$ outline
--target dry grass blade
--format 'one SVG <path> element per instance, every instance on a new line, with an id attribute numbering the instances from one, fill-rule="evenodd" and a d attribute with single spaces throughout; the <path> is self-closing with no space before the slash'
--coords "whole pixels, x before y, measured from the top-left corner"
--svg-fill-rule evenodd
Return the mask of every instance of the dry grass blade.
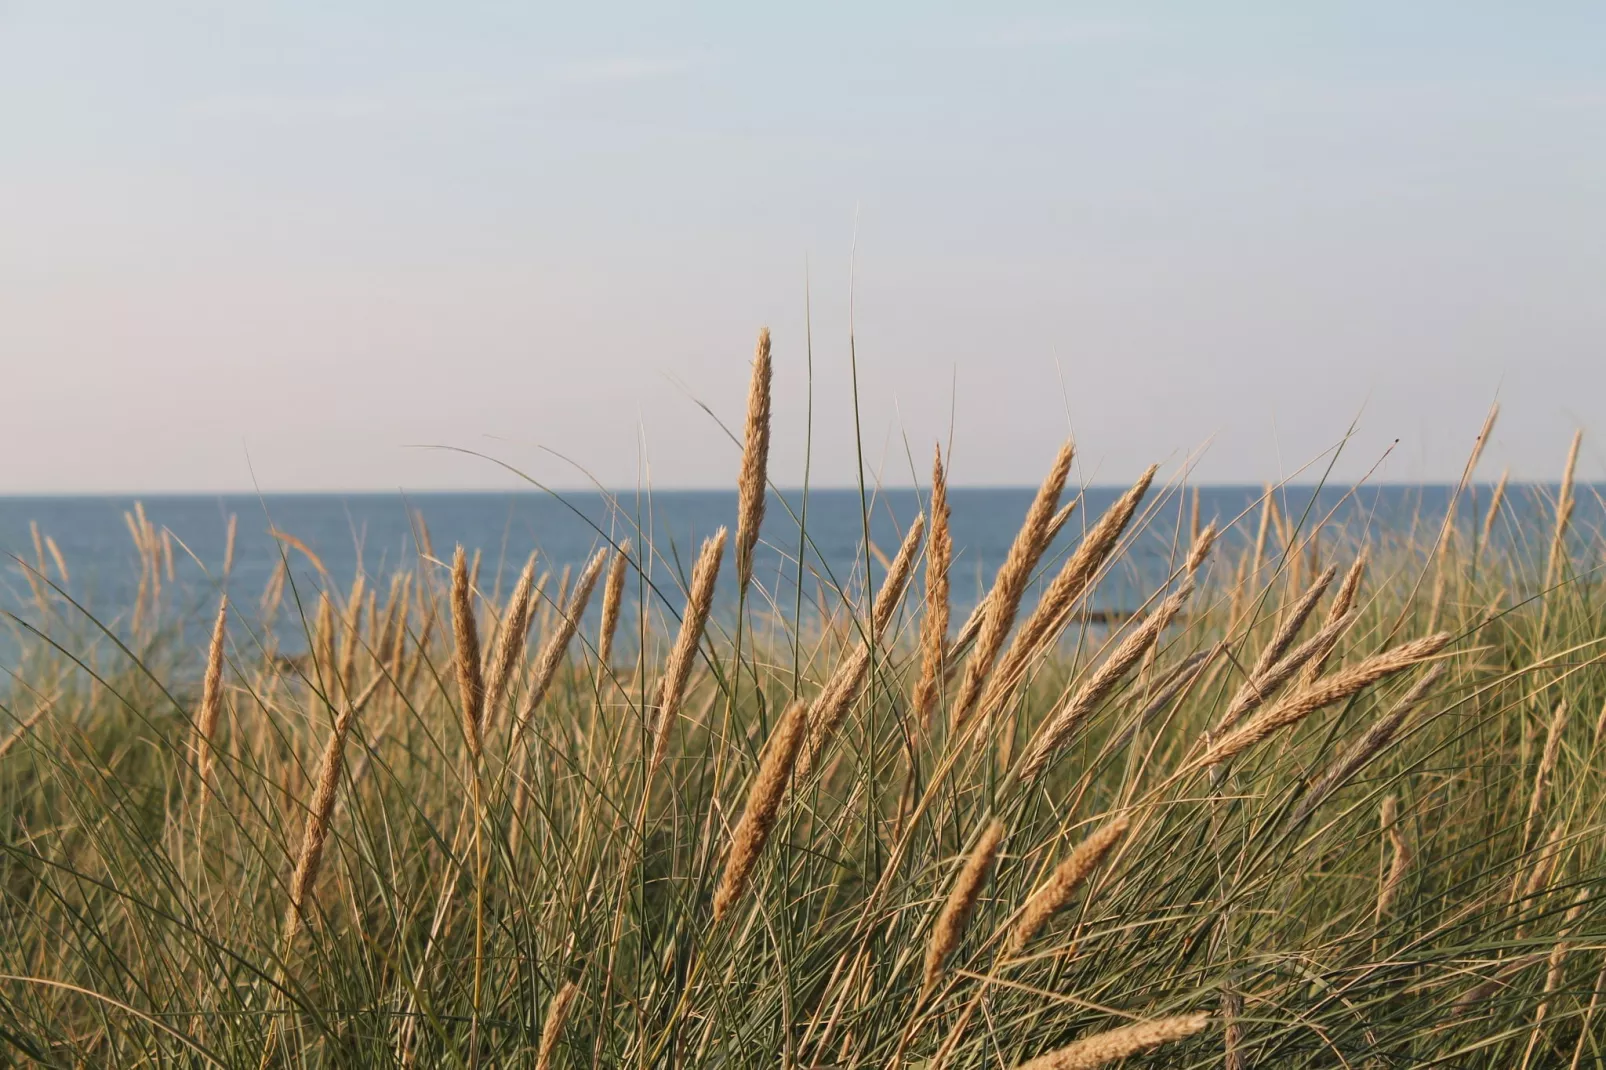
<path id="1" fill-rule="evenodd" d="M 1319 709 L 1352 696 L 1379 680 L 1417 664 L 1442 650 L 1453 637 L 1448 633 L 1440 633 L 1405 643 L 1390 650 L 1335 672 L 1287 696 L 1215 742 L 1187 770 L 1224 763 L 1282 728 L 1292 725 Z"/>
<path id="2" fill-rule="evenodd" d="M 962 938 L 983 887 L 993 867 L 1004 832 L 1003 824 L 996 820 L 989 823 L 965 861 L 937 919 L 928 945 L 923 972 L 922 996 L 929 996 L 940 979 L 946 961 Z"/>
<path id="3" fill-rule="evenodd" d="M 722 527 L 705 541 L 693 569 L 687 601 L 675 642 L 666 661 L 657 698 L 649 776 L 662 763 L 673 724 L 679 710 L 711 608 L 727 531 Z"/>
<path id="4" fill-rule="evenodd" d="M 1137 1023 L 1090 1036 L 1067 1047 L 1021 1064 L 1016 1070 L 1091 1070 L 1165 1044 L 1185 1039 L 1203 1030 L 1209 1023 L 1209 1014 L 1200 1013 Z"/>
<path id="5" fill-rule="evenodd" d="M 715 921 L 719 921 L 744 894 L 753 869 L 771 833 L 787 788 L 807 726 L 805 703 L 793 702 L 775 727 L 749 791 L 743 813 L 733 833 L 731 848 L 714 897 L 713 906 Z"/>
<path id="6" fill-rule="evenodd" d="M 1130 818 L 1122 814 L 1102 826 L 1084 840 L 1055 869 L 1047 882 L 1029 898 L 1009 936 L 1006 946 L 1007 954 L 1018 954 L 1052 917 L 1068 903 L 1072 895 L 1092 873 L 1106 855 L 1129 831 Z"/>
<path id="7" fill-rule="evenodd" d="M 980 622 L 976 644 L 966 664 L 964 677 L 954 704 L 952 717 L 955 725 L 963 725 L 973 711 L 1005 640 L 1012 629 L 1020 601 L 1035 566 L 1047 544 L 1046 534 L 1070 468 L 1073 452 L 1072 444 L 1067 442 L 1061 449 L 1034 500 L 986 599 L 986 611 Z"/>
<path id="8" fill-rule="evenodd" d="M 744 449 L 738 486 L 739 491 L 736 560 L 739 586 L 745 590 L 752 576 L 754 550 L 765 513 L 767 478 L 767 462 L 770 442 L 772 369 L 770 331 L 763 327 L 758 335 L 747 406 Z"/>
<path id="9" fill-rule="evenodd" d="M 1142 658 L 1184 606 L 1193 589 L 1191 581 L 1185 581 L 1182 587 L 1162 602 L 1139 627 L 1133 630 L 1086 680 L 1063 706 L 1046 720 L 1021 766 L 1021 777 L 1026 780 L 1034 779 L 1048 766 L 1054 754 L 1069 741 L 1079 725 Z"/>

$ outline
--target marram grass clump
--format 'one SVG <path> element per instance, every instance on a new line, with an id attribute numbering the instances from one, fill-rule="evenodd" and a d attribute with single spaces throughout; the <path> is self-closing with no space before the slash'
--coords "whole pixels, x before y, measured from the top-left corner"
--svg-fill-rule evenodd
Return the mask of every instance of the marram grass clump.
<path id="1" fill-rule="evenodd" d="M 679 560 L 626 521 L 555 585 L 537 552 L 505 598 L 484 588 L 474 548 L 438 557 L 421 527 L 419 556 L 394 574 L 300 591 L 280 568 L 257 601 L 206 596 L 210 641 L 174 650 L 172 540 L 139 508 L 128 517 L 141 568 L 134 611 L 103 625 L 75 603 L 67 561 L 46 534 L 21 569 L 33 598 L 3 693 L 0 1030 L 6 1062 L 61 1066 L 1011 1067 L 1156 1066 L 1600 1067 L 1606 938 L 1605 619 L 1591 536 L 1572 530 L 1574 479 L 1542 511 L 1512 511 L 1503 483 L 1488 516 L 1415 542 L 1343 530 L 1327 516 L 1286 517 L 1271 490 L 1251 516 L 1183 519 L 1186 489 L 1151 469 L 1101 517 L 1076 510 L 1068 445 L 1052 460 L 1003 568 L 959 629 L 950 628 L 954 547 L 941 453 L 928 502 L 879 576 L 836 577 L 794 562 L 828 596 L 823 625 L 785 619 L 751 562 L 765 525 L 771 376 L 767 333 L 753 371 L 734 538 L 710 536 L 669 591 L 644 583 L 648 562 Z M 1140 539 L 1172 544 L 1174 564 L 1126 619 L 1090 613 L 1092 598 Z M 1499 523 L 1537 553 L 1491 552 L 1487 535 Z M 720 570 L 734 576 L 741 613 L 715 611 Z M 304 606 L 303 644 L 279 642 Z"/>

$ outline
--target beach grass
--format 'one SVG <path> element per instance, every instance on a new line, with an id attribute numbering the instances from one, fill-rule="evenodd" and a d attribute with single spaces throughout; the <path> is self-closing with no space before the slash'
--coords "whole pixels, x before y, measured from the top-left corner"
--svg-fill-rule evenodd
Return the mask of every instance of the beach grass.
<path id="1" fill-rule="evenodd" d="M 0 1048 L 6 1061 L 54 1066 L 1033 1067 L 1598 1067 L 1606 1064 L 1600 1005 L 1606 974 L 1606 615 L 1595 534 L 1571 531 L 1573 476 L 1542 505 L 1414 533 L 1350 531 L 1323 515 L 1285 516 L 1274 487 L 1249 515 L 1185 522 L 1186 487 L 1152 471 L 1104 516 L 1069 511 L 1071 446 L 1054 459 L 997 581 L 969 617 L 949 615 L 948 534 L 939 455 L 933 504 L 882 567 L 817 582 L 798 546 L 779 547 L 823 600 L 806 623 L 779 612 L 750 563 L 765 520 L 770 391 L 768 335 L 760 343 L 745 434 L 738 533 L 673 556 L 644 530 L 603 536 L 582 575 L 559 584 L 536 559 L 505 598 L 479 584 L 478 550 L 428 544 L 397 573 L 311 590 L 278 572 L 256 604 L 209 604 L 205 642 L 172 620 L 172 545 L 139 509 L 128 518 L 142 568 L 137 609 L 107 622 L 77 602 L 55 543 L 22 562 L 35 605 L 10 617 L 22 642 L 6 682 L 0 748 Z M 1129 617 L 1087 611 L 1138 540 L 1167 540 L 1174 565 Z M 710 607 L 721 571 L 739 582 L 737 613 Z M 1049 551 L 1063 525 L 1072 549 Z"/>

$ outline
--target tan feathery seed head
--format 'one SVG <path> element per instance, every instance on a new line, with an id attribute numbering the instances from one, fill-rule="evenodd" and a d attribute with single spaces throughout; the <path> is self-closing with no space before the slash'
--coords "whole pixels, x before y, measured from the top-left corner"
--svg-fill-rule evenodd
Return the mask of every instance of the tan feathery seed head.
<path id="1" fill-rule="evenodd" d="M 1326 623 L 1321 630 L 1260 674 L 1244 681 L 1215 729 L 1218 734 L 1230 729 L 1246 715 L 1257 709 L 1314 657 L 1331 648 L 1352 623 L 1353 614 L 1344 614 Z"/>
<path id="2" fill-rule="evenodd" d="M 1004 832 L 1004 825 L 995 819 L 986 828 L 967 858 L 935 923 L 925 959 L 922 990 L 922 997 L 929 995 L 940 979 L 944 964 L 962 938 L 982 889 L 993 867 Z"/>
<path id="3" fill-rule="evenodd" d="M 1311 584 L 1294 604 L 1261 653 L 1250 674 L 1251 680 L 1265 673 L 1282 658 L 1336 576 L 1336 567 L 1330 566 Z"/>
<path id="4" fill-rule="evenodd" d="M 361 636 L 364 602 L 365 578 L 360 572 L 354 579 L 352 588 L 348 597 L 341 646 L 339 680 L 347 695 L 354 689 L 356 656 L 361 644 Z"/>
<path id="5" fill-rule="evenodd" d="M 917 514 L 887 571 L 872 607 L 870 632 L 848 657 L 841 661 L 812 705 L 808 716 L 809 738 L 800 766 L 800 773 L 807 774 L 836 733 L 858 693 L 868 670 L 871 647 L 878 642 L 902 601 L 923 536 L 925 522 L 923 514 Z"/>
<path id="6" fill-rule="evenodd" d="M 1400 829 L 1397 796 L 1389 795 L 1382 802 L 1380 812 L 1380 822 L 1391 849 L 1391 863 L 1380 889 L 1375 915 L 1379 922 L 1388 912 L 1397 895 L 1411 861 L 1411 853 Z"/>
<path id="7" fill-rule="evenodd" d="M 1045 536 L 1045 543 L 1051 545 L 1058 536 L 1079 507 L 1081 500 L 1080 496 L 1072 499 L 1059 509 L 1050 520 Z"/>
<path id="8" fill-rule="evenodd" d="M 1509 478 L 1509 470 L 1503 470 L 1501 475 L 1491 495 L 1481 532 L 1480 546 L 1485 547 L 1489 544 L 1492 534 L 1492 530 L 1502 504 Z"/>
<path id="9" fill-rule="evenodd" d="M 485 685 L 485 721 L 487 727 L 494 724 L 502 702 L 524 651 L 531 616 L 537 554 L 531 553 L 507 601 Z"/>
<path id="10" fill-rule="evenodd" d="M 336 630 L 333 604 L 327 591 L 321 591 L 315 621 L 313 646 L 314 662 L 313 670 L 310 676 L 316 689 L 322 690 L 332 703 L 333 678 L 336 667 Z"/>
<path id="11" fill-rule="evenodd" d="M 947 502 L 946 479 L 939 446 L 934 455 L 931 498 L 931 531 L 927 546 L 925 607 L 920 629 L 921 672 L 911 697 L 911 722 L 922 730 L 928 726 L 942 687 L 950 614 L 949 570 L 951 566 L 952 541 L 949 529 L 950 509 Z"/>
<path id="12" fill-rule="evenodd" d="M 237 514 L 231 513 L 228 518 L 226 531 L 224 560 L 222 569 L 224 577 L 229 577 L 232 573 L 235 551 L 237 528 Z"/>
<path id="13" fill-rule="evenodd" d="M 1368 553 L 1363 549 L 1357 556 L 1340 585 L 1329 608 L 1327 619 L 1329 624 L 1348 614 L 1353 607 L 1368 563 Z M 1305 684 L 1313 683 L 1324 671 L 1329 657 L 1337 642 L 1336 637 L 1334 642 L 1316 653 L 1306 664 L 1301 681 Z"/>
<path id="14" fill-rule="evenodd" d="M 986 689 L 979 706 L 985 714 L 993 711 L 1019 682 L 1031 658 L 1044 650 L 1064 628 L 1076 603 L 1090 586 L 1126 529 L 1157 473 L 1158 466 L 1151 466 L 1105 513 L 1087 533 L 1044 592 L 1037 606 L 1022 625 Z"/>
<path id="15" fill-rule="evenodd" d="M 309 808 L 302 839 L 291 881 L 290 902 L 285 916 L 284 933 L 286 942 L 293 938 L 302 923 L 305 905 L 318 876 L 344 763 L 344 751 L 347 734 L 356 710 L 356 703 L 347 703 L 341 708 L 319 763 L 314 792 Z"/>
<path id="16" fill-rule="evenodd" d="M 772 370 L 770 333 L 767 327 L 760 330 L 756 347 L 747 406 L 744 449 L 739 480 L 738 527 L 736 553 L 739 586 L 744 589 L 751 580 L 754 551 L 765 512 L 767 481 L 767 461 L 770 443 Z"/>
<path id="17" fill-rule="evenodd" d="M 477 625 L 473 607 L 470 574 L 464 549 L 458 544 L 453 559 L 451 605 L 456 654 L 455 665 L 461 701 L 461 715 L 463 731 L 472 755 L 476 760 L 481 756 L 483 747 L 482 732 L 484 693 Z"/>
<path id="18" fill-rule="evenodd" d="M 732 837 L 732 844 L 713 902 L 714 918 L 717 923 L 743 895 L 752 872 L 775 824 L 807 726 L 805 702 L 793 702 L 774 729 L 748 793 L 744 810 Z"/>
<path id="19" fill-rule="evenodd" d="M 605 586 L 598 646 L 598 663 L 606 670 L 610 664 L 615 635 L 620 617 L 626 571 L 629 563 L 630 539 L 624 539 L 619 544 L 610 567 Z"/>
<path id="20" fill-rule="evenodd" d="M 1047 882 L 1030 897 L 1011 932 L 1007 945 L 1007 952 L 1012 955 L 1019 953 L 1053 915 L 1063 908 L 1104 857 L 1128 832 L 1131 818 L 1122 814 L 1099 828 L 1084 840 L 1057 866 Z"/>
<path id="21" fill-rule="evenodd" d="M 962 725 L 973 712 L 987 678 L 1013 626 L 1020 600 L 1030 579 L 1031 573 L 1046 545 L 1045 536 L 1069 471 L 1073 453 L 1073 446 L 1068 440 L 1062 447 L 1035 498 L 986 599 L 987 607 L 974 648 L 967 661 L 965 672 L 953 709 L 954 725 Z"/>
<path id="22" fill-rule="evenodd" d="M 648 768 L 649 775 L 659 767 L 667 750 L 668 739 L 679 710 L 710 611 L 727 532 L 722 526 L 714 535 L 705 540 L 693 569 L 687 601 L 675 642 L 666 661 L 656 702 L 657 712 L 653 732 L 653 750 Z"/>
<path id="23" fill-rule="evenodd" d="M 1548 784 L 1559 758 L 1562 739 L 1569 713 L 1569 704 L 1564 698 L 1557 705 L 1549 724 L 1540 763 L 1536 771 L 1533 789 L 1525 823 L 1523 842 L 1524 846 L 1532 840 L 1534 829 L 1540 817 Z"/>
<path id="24" fill-rule="evenodd" d="M 1347 748 L 1311 786 L 1290 818 L 1291 824 L 1298 824 L 1334 790 L 1345 782 L 1394 739 L 1406 719 L 1444 674 L 1446 666 L 1441 662 L 1430 667 L 1399 702 L 1375 722 L 1351 747 Z"/>
<path id="25" fill-rule="evenodd" d="M 195 723 L 201 790 L 203 794 L 202 807 L 214 758 L 214 738 L 222 703 L 222 680 L 228 599 L 226 593 L 221 599 L 210 643 L 203 681 L 202 696 Z"/>
<path id="26" fill-rule="evenodd" d="M 1186 570 L 1191 574 L 1196 573 L 1203 564 L 1213 547 L 1218 535 L 1218 527 L 1213 521 L 1209 526 L 1203 529 L 1194 537 L 1186 562 Z"/>
<path id="27" fill-rule="evenodd" d="M 549 1070 L 559 1037 L 570 1013 L 571 1006 L 578 990 L 573 981 L 566 981 L 554 996 L 548 1006 L 537 1049 L 536 1070 Z"/>
<path id="28" fill-rule="evenodd" d="M 608 557 L 608 550 L 604 548 L 596 552 L 584 568 L 570 595 L 568 604 L 559 615 L 554 627 L 533 667 L 517 720 L 517 731 L 521 733 L 535 710 L 547 693 L 584 614 L 595 586 Z"/>
<path id="29" fill-rule="evenodd" d="M 880 636 L 890 623 L 901 602 L 923 539 L 926 520 L 924 514 L 916 514 L 908 529 L 896 555 L 888 566 L 880 588 L 877 592 L 873 606 L 873 623 L 876 636 Z"/>
<path id="30" fill-rule="evenodd" d="M 1209 1024 L 1210 1016 L 1203 1012 L 1137 1023 L 1087 1037 L 1067 1047 L 1021 1064 L 1016 1070 L 1091 1070 L 1165 1044 L 1175 1042 L 1197 1034 Z"/>
<path id="31" fill-rule="evenodd" d="M 1161 633 L 1183 608 L 1193 589 L 1191 580 L 1185 580 L 1182 586 L 1158 606 L 1141 625 L 1134 629 L 1081 685 L 1068 701 L 1043 724 L 1021 767 L 1021 778 L 1028 780 L 1035 778 L 1048 766 L 1055 752 L 1067 743 L 1081 723 L 1152 647 Z"/>
<path id="32" fill-rule="evenodd" d="M 1352 696 L 1380 679 L 1408 668 L 1436 654 L 1451 642 L 1450 632 L 1437 634 L 1404 643 L 1390 650 L 1334 672 L 1278 701 L 1215 742 L 1190 768 L 1221 764 L 1281 729 L 1294 724 L 1319 709 Z"/>

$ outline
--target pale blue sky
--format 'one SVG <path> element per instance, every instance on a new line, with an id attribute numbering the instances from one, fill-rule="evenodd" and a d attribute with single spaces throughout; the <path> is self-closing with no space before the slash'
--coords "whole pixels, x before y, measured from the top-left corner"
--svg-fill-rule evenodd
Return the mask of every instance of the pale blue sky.
<path id="1" fill-rule="evenodd" d="M 1525 478 L 1554 476 L 1574 425 L 1606 432 L 1606 6 L 1580 3 L 1082 4 L 541 5 L 524 3 L 0 2 L 0 347 L 5 395 L 0 491 L 229 489 L 329 489 L 508 485 L 486 463 L 410 445 L 480 448 L 564 485 L 582 478 L 540 448 L 563 451 L 609 485 L 633 485 L 644 462 L 656 486 L 729 485 L 735 452 L 691 398 L 738 422 L 754 329 L 773 326 L 777 360 L 775 477 L 791 485 L 802 476 L 805 263 L 814 295 L 816 481 L 851 483 L 854 453 L 847 359 L 849 268 L 857 218 L 856 316 L 866 457 L 890 482 L 908 482 L 905 435 L 924 474 L 931 443 L 955 424 L 954 479 L 968 483 L 1033 482 L 1068 429 L 1080 443 L 1084 479 L 1124 480 L 1152 459 L 1178 462 L 1208 444 L 1198 475 L 1218 482 L 1278 478 L 1320 453 L 1361 417 L 1342 475 L 1358 476 L 1398 437 L 1386 479 L 1453 479 L 1490 400 L 1505 406 L 1487 464 Z M 1606 441 L 1586 440 L 1581 476 L 1606 475 Z"/>

